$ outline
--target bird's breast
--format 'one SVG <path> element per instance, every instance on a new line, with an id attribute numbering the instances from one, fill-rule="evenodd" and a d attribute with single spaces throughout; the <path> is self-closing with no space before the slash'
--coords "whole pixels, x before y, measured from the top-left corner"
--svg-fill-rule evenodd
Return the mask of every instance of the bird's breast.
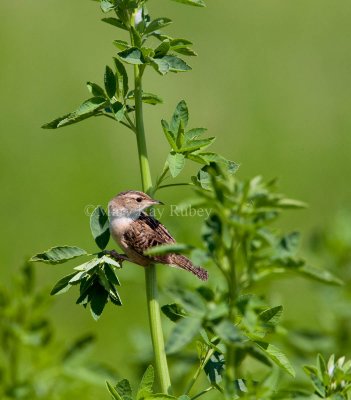
<path id="1" fill-rule="evenodd" d="M 129 230 L 132 223 L 133 223 L 133 219 L 129 217 L 121 216 L 119 217 L 115 217 L 110 220 L 110 232 L 112 236 L 116 241 L 120 242 L 122 237 L 123 237 L 124 233 Z"/>

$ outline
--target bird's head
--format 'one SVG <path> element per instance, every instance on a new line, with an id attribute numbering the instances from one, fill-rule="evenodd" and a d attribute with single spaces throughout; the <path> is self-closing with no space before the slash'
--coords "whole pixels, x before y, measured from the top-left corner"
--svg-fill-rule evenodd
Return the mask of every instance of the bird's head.
<path id="1" fill-rule="evenodd" d="M 109 210 L 109 214 L 116 217 L 121 216 L 129 216 L 138 215 L 144 210 L 151 206 L 164 203 L 157 200 L 153 199 L 148 195 L 143 192 L 139 191 L 128 191 L 124 192 L 121 192 L 110 201 L 108 206 Z"/>

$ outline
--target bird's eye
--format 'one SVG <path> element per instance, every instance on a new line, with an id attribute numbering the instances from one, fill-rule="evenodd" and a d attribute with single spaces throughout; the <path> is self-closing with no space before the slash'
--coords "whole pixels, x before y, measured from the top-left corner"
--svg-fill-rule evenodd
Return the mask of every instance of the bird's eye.
<path id="1" fill-rule="evenodd" d="M 136 201 L 140 203 L 141 201 L 142 203 L 142 199 L 143 198 L 140 197 L 136 198 Z"/>

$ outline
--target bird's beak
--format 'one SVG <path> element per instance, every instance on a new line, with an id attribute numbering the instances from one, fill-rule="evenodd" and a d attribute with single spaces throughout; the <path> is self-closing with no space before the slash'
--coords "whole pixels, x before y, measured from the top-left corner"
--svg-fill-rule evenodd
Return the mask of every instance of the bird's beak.
<path id="1" fill-rule="evenodd" d="M 164 203 L 158 200 L 153 199 L 153 204 L 162 205 L 164 205 Z"/>

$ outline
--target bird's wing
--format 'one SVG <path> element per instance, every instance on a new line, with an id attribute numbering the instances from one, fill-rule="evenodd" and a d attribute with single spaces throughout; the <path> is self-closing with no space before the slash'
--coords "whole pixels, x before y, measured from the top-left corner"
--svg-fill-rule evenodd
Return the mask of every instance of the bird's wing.
<path id="1" fill-rule="evenodd" d="M 175 240 L 168 231 L 159 221 L 145 213 L 141 213 L 140 217 L 131 224 L 129 228 L 124 234 L 123 238 L 127 245 L 135 251 L 141 255 L 148 249 L 151 247 L 169 243 L 175 243 Z M 155 260 L 158 259 L 155 257 L 149 257 Z"/>

